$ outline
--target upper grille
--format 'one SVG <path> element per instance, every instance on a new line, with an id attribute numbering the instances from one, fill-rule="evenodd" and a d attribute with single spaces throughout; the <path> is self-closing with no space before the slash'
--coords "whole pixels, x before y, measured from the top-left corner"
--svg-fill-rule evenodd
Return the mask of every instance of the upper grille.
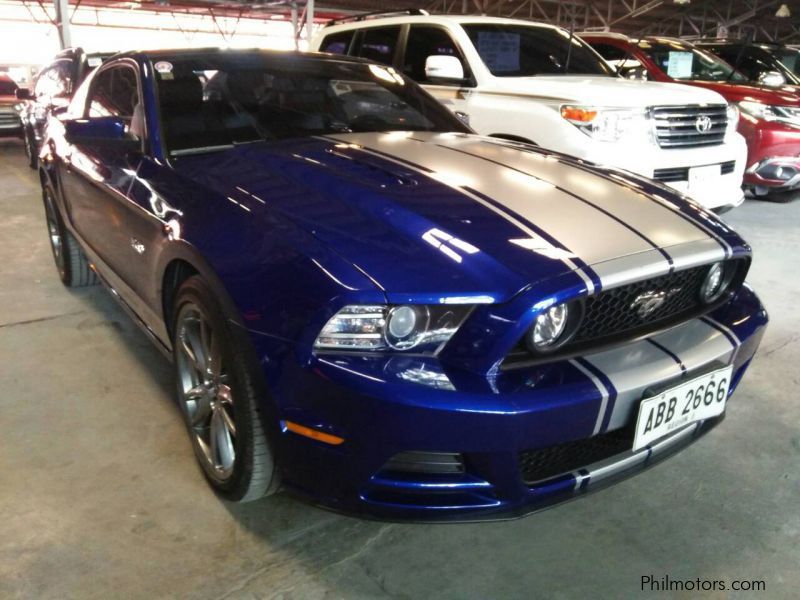
<path id="1" fill-rule="evenodd" d="M 712 106 L 654 107 L 651 112 L 655 122 L 656 135 L 659 146 L 663 148 L 679 147 L 684 148 L 722 144 L 727 126 L 727 108 L 723 105 Z M 708 129 L 703 132 L 702 123 L 708 117 Z"/>
<path id="2" fill-rule="evenodd" d="M 708 268 L 704 266 L 684 270 L 605 291 L 587 299 L 584 318 L 571 343 L 576 343 L 603 337 L 613 336 L 637 329 L 644 325 L 655 325 L 676 315 L 700 306 L 699 290 Z M 652 290 L 672 292 L 660 307 L 646 317 L 642 317 L 632 308 L 632 304 L 640 295 Z"/>
<path id="3" fill-rule="evenodd" d="M 20 125 L 21 123 L 20 118 L 17 113 L 13 112 L 0 111 L 0 125 Z"/>
<path id="4" fill-rule="evenodd" d="M 552 359 L 557 356 L 576 355 L 605 346 L 648 335 L 697 317 L 718 306 L 734 292 L 744 279 L 747 268 L 747 260 L 737 260 L 728 264 L 733 270 L 729 291 L 712 305 L 705 305 L 700 298 L 700 289 L 710 266 L 703 265 L 640 281 L 603 291 L 585 299 L 583 317 L 573 337 L 565 344 L 551 354 L 533 354 L 526 346 L 523 337 L 502 362 L 504 368 L 519 366 Z M 662 292 L 665 297 L 663 303 L 643 316 L 640 311 L 643 295 Z"/>

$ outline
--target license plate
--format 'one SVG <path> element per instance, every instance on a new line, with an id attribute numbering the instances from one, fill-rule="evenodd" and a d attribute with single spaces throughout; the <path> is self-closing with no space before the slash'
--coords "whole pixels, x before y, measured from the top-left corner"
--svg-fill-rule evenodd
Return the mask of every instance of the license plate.
<path id="1" fill-rule="evenodd" d="M 709 166 L 694 167 L 689 169 L 688 178 L 688 185 L 690 190 L 694 188 L 705 187 L 717 180 L 721 175 L 721 165 L 707 165 Z"/>
<path id="2" fill-rule="evenodd" d="M 725 409 L 732 371 L 732 365 L 696 378 L 642 401 L 640 405 L 633 448 L 635 452 L 656 440 L 692 423 L 720 415 Z"/>

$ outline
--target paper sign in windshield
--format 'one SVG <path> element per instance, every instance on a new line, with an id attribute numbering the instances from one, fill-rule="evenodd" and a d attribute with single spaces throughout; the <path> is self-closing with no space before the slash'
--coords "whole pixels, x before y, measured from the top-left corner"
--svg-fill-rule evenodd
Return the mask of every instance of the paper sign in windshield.
<path id="1" fill-rule="evenodd" d="M 520 70 L 520 35 L 513 33 L 482 31 L 478 33 L 478 52 L 489 69 L 494 72 L 511 72 Z"/>
<path id="2" fill-rule="evenodd" d="M 674 51 L 670 51 L 667 69 L 667 73 L 670 77 L 678 79 L 686 79 L 691 78 L 692 72 L 693 54 L 689 52 Z"/>

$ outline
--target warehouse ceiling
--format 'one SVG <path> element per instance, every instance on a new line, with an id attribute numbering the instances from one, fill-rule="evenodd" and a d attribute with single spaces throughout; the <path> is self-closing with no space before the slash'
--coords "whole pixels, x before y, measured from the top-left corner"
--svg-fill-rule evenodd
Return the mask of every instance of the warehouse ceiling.
<path id="1" fill-rule="evenodd" d="M 800 0 L 485 0 L 399 0 L 396 4 L 405 8 L 422 9 L 434 14 L 480 14 L 509 17 L 548 22 L 581 31 L 589 30 L 612 31 L 634 34 L 670 35 L 693 39 L 701 37 L 730 37 L 800 44 Z M 308 1 L 303 0 L 138 0 L 121 2 L 113 0 L 69 0 L 70 6 L 96 6 L 154 10 L 174 12 L 209 13 L 225 16 L 290 19 L 293 9 L 302 21 Z M 338 16 L 377 11 L 379 7 L 376 2 L 368 0 L 314 0 L 312 14 L 317 24 Z M 28 4 L 51 4 L 53 0 L 20 0 Z"/>

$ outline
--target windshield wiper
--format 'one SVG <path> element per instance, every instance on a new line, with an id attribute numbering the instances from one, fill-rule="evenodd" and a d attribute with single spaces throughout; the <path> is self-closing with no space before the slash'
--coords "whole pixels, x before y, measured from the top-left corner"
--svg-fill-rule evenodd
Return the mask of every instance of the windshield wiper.
<path id="1" fill-rule="evenodd" d="M 207 153 L 216 152 L 233 148 L 234 144 L 225 144 L 221 145 L 218 145 L 202 147 L 181 149 L 171 151 L 169 155 L 176 157 L 200 154 Z"/>

